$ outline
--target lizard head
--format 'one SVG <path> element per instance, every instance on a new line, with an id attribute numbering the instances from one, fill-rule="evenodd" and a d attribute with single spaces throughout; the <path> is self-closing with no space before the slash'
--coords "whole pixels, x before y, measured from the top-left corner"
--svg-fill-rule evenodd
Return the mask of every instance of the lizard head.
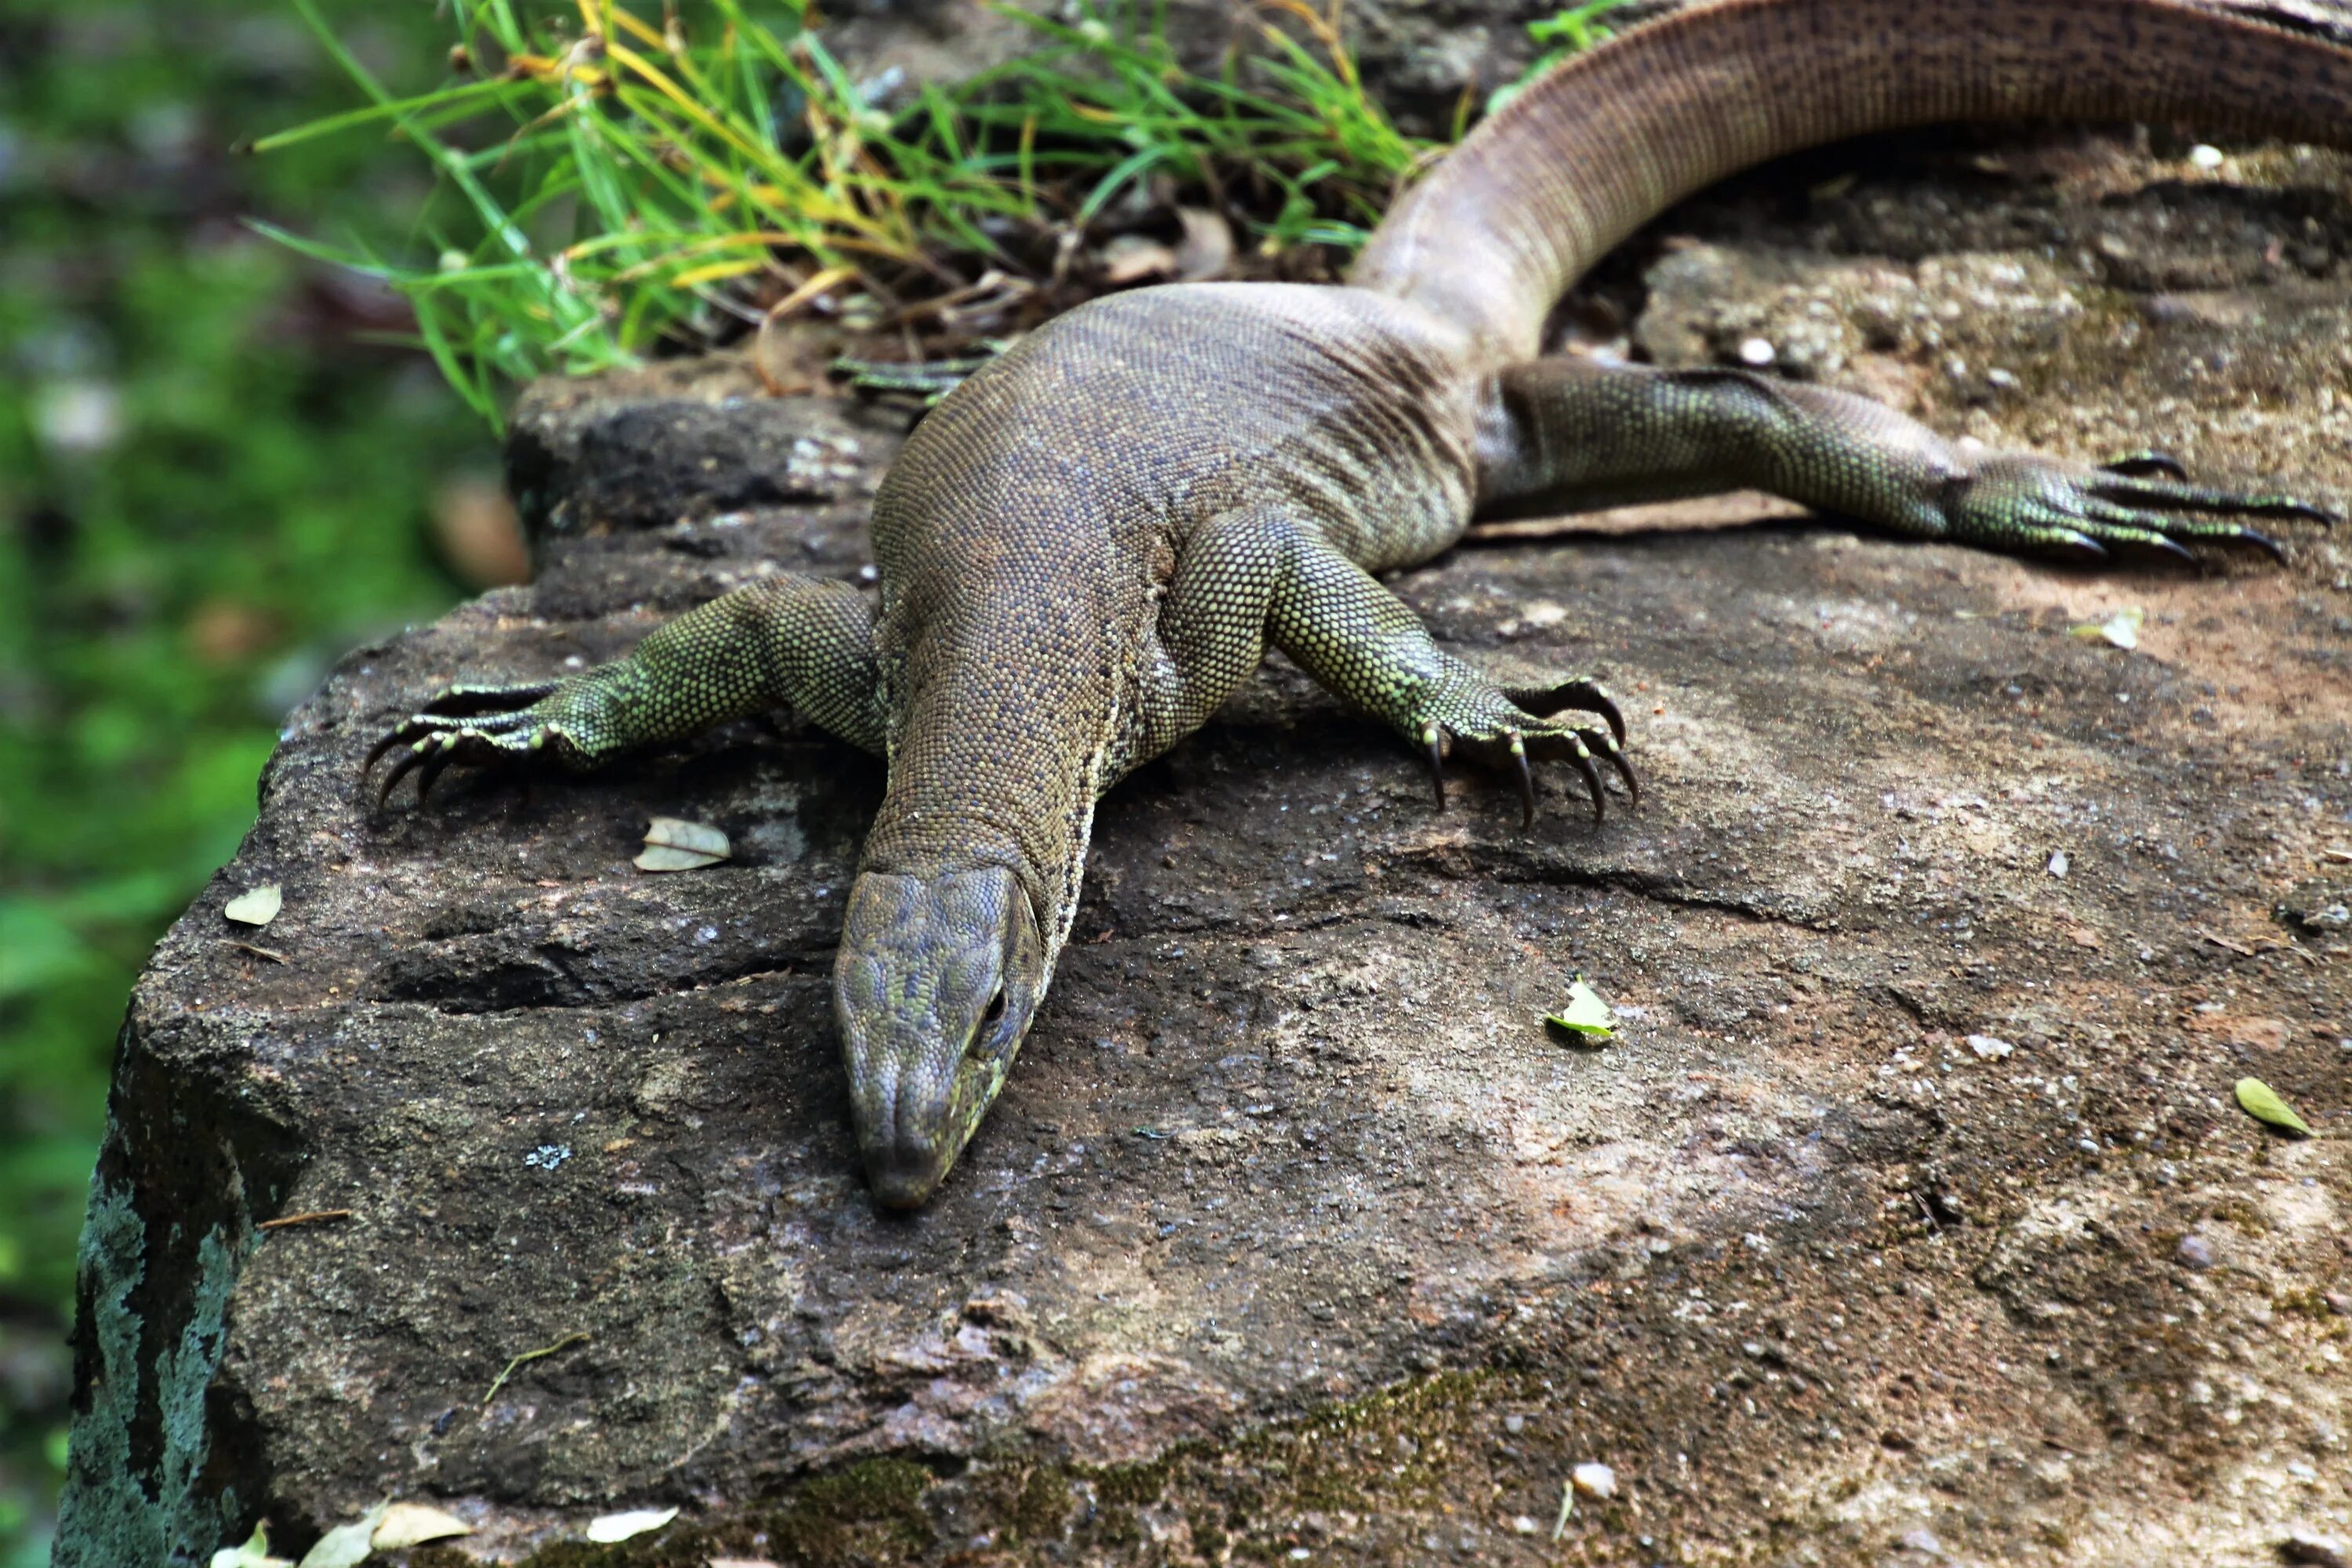
<path id="1" fill-rule="evenodd" d="M 1045 982 L 1044 946 L 1029 897 L 1013 872 L 987 867 L 921 876 L 867 870 L 851 891 L 835 973 L 835 994 L 859 1143 L 874 1194 L 887 1207 L 913 1208 L 923 1204 L 945 1177 L 1000 1089 L 1036 1009 Z"/>

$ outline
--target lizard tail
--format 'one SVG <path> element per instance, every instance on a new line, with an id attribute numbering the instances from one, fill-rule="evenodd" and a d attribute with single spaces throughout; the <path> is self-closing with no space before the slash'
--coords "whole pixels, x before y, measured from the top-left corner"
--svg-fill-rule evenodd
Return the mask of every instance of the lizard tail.
<path id="1" fill-rule="evenodd" d="M 1693 191 L 1771 156 L 1869 132 L 1963 120 L 2189 121 L 2212 129 L 2352 145 L 2352 47 L 2200 0 L 1713 0 L 1635 29 L 1553 68 L 1477 129 L 1389 214 L 1351 270 L 1350 284 L 1423 305 L 1468 331 L 1489 368 L 1534 357 L 1551 305 L 1591 265 L 1640 226 Z"/>

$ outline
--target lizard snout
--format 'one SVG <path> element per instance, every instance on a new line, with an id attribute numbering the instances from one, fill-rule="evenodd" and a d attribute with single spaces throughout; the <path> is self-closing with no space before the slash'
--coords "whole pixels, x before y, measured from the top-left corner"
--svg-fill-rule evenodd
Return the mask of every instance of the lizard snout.
<path id="1" fill-rule="evenodd" d="M 869 870 L 860 876 L 851 892 L 835 976 L 835 1005 L 859 1144 L 876 1199 L 887 1207 L 910 1209 L 925 1203 L 945 1177 L 993 1100 L 1026 1032 L 1044 985 L 1042 948 L 1027 896 L 1011 870 L 990 867 L 926 876 Z"/>

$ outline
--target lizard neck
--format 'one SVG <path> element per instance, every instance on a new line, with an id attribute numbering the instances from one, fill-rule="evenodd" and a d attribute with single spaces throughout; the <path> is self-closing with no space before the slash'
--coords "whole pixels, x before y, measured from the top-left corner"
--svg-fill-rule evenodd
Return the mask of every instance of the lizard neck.
<path id="1" fill-rule="evenodd" d="M 1075 920 L 1097 798 L 1109 781 L 1129 652 L 1122 652 L 1118 616 L 1085 574 L 1073 573 L 1023 589 L 967 582 L 953 605 L 932 605 L 903 644 L 884 649 L 886 699 L 890 710 L 888 787 L 864 848 L 864 870 L 928 876 L 992 866 L 1014 874 L 1028 896 L 1044 949 L 1043 988 Z M 885 634 L 900 620 L 886 612 Z"/>

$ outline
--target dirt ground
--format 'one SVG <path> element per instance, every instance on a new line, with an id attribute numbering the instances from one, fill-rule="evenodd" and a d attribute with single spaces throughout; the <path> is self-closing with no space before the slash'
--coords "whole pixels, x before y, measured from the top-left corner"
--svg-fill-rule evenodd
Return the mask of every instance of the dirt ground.
<path id="1" fill-rule="evenodd" d="M 289 724 L 253 837 L 163 946 L 132 1005 L 95 1215 L 85 1337 L 114 1377 L 76 1456 L 111 1454 L 150 1502 L 79 1474 L 83 1542 L 107 1520 L 223 1541 L 265 1513 L 291 1547 L 390 1495 L 454 1509 L 480 1533 L 415 1562 L 1221 1563 L 2272 1564 L 2352 1535 L 2352 560 L 2315 527 L 2290 526 L 2291 557 L 2077 572 L 1712 503 L 1517 530 L 1397 580 L 1447 644 L 1502 672 L 1597 672 L 1628 701 L 1643 801 L 1596 824 L 1563 778 L 1525 833 L 1508 787 L 1468 775 L 1436 816 L 1416 761 L 1277 660 L 1206 730 L 1106 800 L 1077 933 L 1005 1094 L 938 1203 L 911 1220 L 877 1215 L 858 1180 L 825 995 L 829 950 L 879 768 L 814 734 L 744 726 L 587 782 L 445 784 L 433 809 L 371 813 L 353 779 L 369 741 L 444 683 L 549 674 L 619 651 L 666 615 L 772 567 L 856 573 L 865 499 L 900 419 L 839 403 L 765 401 L 727 365 L 541 396 L 521 423 L 517 482 L 547 542 L 542 578 L 353 657 Z M 2182 140 L 1936 135 L 1848 146 L 1771 167 L 1673 214 L 1604 270 L 1572 319 L 1583 338 L 1674 363 L 1731 363 L 1760 341 L 1782 369 L 1899 401 L 1946 430 L 2095 458 L 2156 446 L 2212 477 L 2352 502 L 2352 180 L 2338 159 L 2250 149 L 2207 168 Z M 709 871 L 647 877 L 628 863 L 652 815 L 718 824 L 738 855 Z M 1567 1044 L 1541 1023 L 1580 971 L 1622 1020 L 1605 1047 Z M 565 1544 L 611 1508 L 678 1505 L 679 1523 L 616 1549 Z M 2246 1074 L 2286 1095 L 2320 1135 L 2289 1142 L 2231 1103 Z M 225 900 L 264 882 L 286 893 L 266 932 L 225 924 Z M 1563 1483 L 1590 1462 L 1615 1479 L 1561 1520 Z M 2094 630 L 2127 609 L 2142 615 L 2132 650 Z"/>

